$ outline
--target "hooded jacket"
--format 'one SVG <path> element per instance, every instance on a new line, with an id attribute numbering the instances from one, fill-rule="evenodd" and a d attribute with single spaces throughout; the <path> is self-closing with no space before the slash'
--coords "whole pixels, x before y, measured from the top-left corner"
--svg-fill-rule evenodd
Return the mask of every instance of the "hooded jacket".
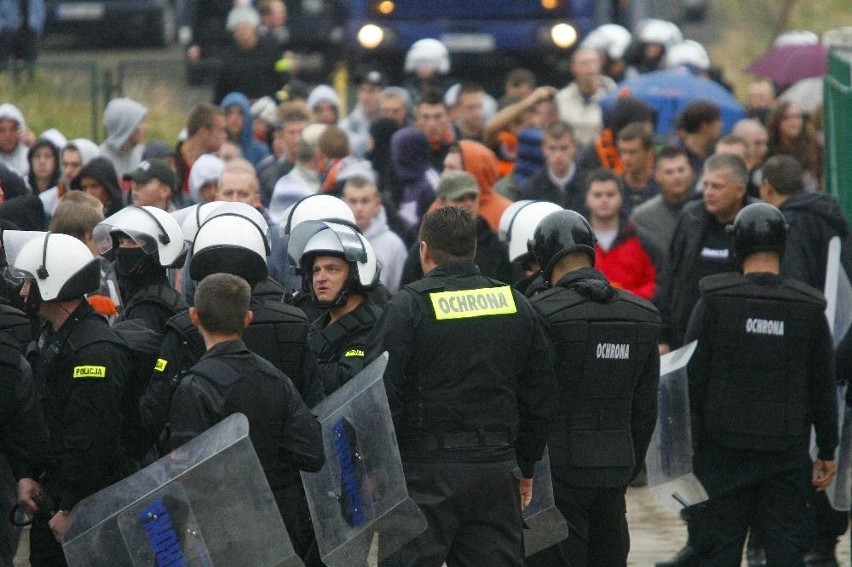
<path id="1" fill-rule="evenodd" d="M 844 240 L 848 237 L 848 226 L 845 215 L 835 197 L 827 194 L 801 191 L 790 196 L 779 208 L 790 226 L 786 245 L 781 264 L 781 275 L 802 281 L 820 290 L 824 290 L 828 246 L 829 242 L 835 235 Z"/>
<path id="2" fill-rule="evenodd" d="M 136 143 L 128 152 L 123 152 L 122 149 L 136 129 L 147 115 L 148 109 L 139 103 L 129 98 L 118 98 L 112 100 L 108 103 L 104 112 L 104 125 L 107 136 L 106 140 L 99 147 L 100 155 L 109 159 L 113 164 L 118 176 L 133 171 L 141 163 L 144 146 Z"/>
<path id="3" fill-rule="evenodd" d="M 399 216 L 411 227 L 419 227 L 421 219 L 435 199 L 435 188 L 430 179 L 431 175 L 437 183 L 437 174 L 431 167 L 429 156 L 429 144 L 425 134 L 415 127 L 406 127 L 396 132 L 391 139 L 391 149 L 393 163 L 402 186 L 402 191 L 398 209 Z"/>
<path id="4" fill-rule="evenodd" d="M 254 139 L 252 126 L 253 122 L 250 107 L 249 99 L 243 94 L 239 92 L 231 92 L 222 99 L 220 106 L 225 113 L 232 106 L 239 106 L 243 113 L 244 121 L 238 142 L 244 158 L 248 160 L 256 167 L 262 159 L 266 157 L 270 152 L 268 147 L 262 143 Z"/>
<path id="5" fill-rule="evenodd" d="M 383 205 L 372 219 L 370 225 L 363 231 L 363 235 L 370 243 L 376 255 L 381 270 L 380 275 L 380 280 L 392 295 L 399 290 L 407 249 L 401 238 L 389 229 L 385 209 Z"/>
<path id="6" fill-rule="evenodd" d="M 21 176 L 26 176 L 29 172 L 29 163 L 27 159 L 28 147 L 20 140 L 15 147 L 10 153 L 0 152 L 0 163 L 5 165 Z M 18 122 L 22 131 L 27 127 L 22 113 L 16 106 L 9 103 L 0 104 L 0 119 L 8 119 Z"/>
<path id="7" fill-rule="evenodd" d="M 487 221 L 491 229 L 495 231 L 499 230 L 500 219 L 504 211 L 511 205 L 511 201 L 506 197 L 494 193 L 493 187 L 499 177 L 499 166 L 497 158 L 493 151 L 482 144 L 474 141 L 464 140 L 459 142 L 464 170 L 472 174 L 476 179 L 480 190 L 479 215 Z"/>
<path id="8" fill-rule="evenodd" d="M 494 186 L 498 179 L 499 173 L 499 164 L 496 156 L 493 151 L 479 142 L 467 140 L 463 140 L 458 143 L 461 152 L 462 164 L 463 169 L 474 176 L 480 191 L 479 196 L 479 216 L 485 219 L 492 230 L 498 231 L 501 217 L 504 211 L 511 205 L 512 201 L 502 195 L 495 193 Z M 440 203 L 436 202 L 430 207 L 430 211 L 440 208 Z"/>
<path id="9" fill-rule="evenodd" d="M 124 205 L 122 193 L 120 189 L 117 175 L 112 163 L 106 157 L 97 157 L 83 166 L 79 174 L 71 181 L 71 190 L 82 190 L 81 184 L 83 177 L 92 177 L 105 187 L 109 196 L 110 202 L 104 204 L 104 214 L 106 218 L 121 209 Z"/>

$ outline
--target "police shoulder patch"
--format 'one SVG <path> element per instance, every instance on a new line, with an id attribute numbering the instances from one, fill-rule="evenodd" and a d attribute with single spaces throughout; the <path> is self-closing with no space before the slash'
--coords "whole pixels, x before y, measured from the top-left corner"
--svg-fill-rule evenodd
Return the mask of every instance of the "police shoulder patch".
<path id="1" fill-rule="evenodd" d="M 157 372 L 164 372 L 168 364 L 168 361 L 164 359 L 160 358 L 158 358 L 155 363 L 154 370 Z"/>
<path id="2" fill-rule="evenodd" d="M 430 293 L 429 295 L 437 320 L 447 320 L 511 314 L 518 313 L 511 287 L 507 285 L 505 286 L 465 290 L 446 291 Z"/>
<path id="3" fill-rule="evenodd" d="M 347 350 L 344 354 L 344 358 L 357 357 L 365 357 L 365 350 L 360 348 L 354 348 Z"/>
<path id="4" fill-rule="evenodd" d="M 84 365 L 80 366 L 74 366 L 72 374 L 73 379 L 102 379 L 106 377 L 106 366 L 90 365 Z"/>

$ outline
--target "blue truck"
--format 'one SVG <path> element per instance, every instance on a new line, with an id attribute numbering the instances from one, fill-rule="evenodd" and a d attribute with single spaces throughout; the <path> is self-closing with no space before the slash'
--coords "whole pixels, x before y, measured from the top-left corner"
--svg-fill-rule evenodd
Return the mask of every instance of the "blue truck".
<path id="1" fill-rule="evenodd" d="M 399 81 L 402 75 L 405 53 L 414 42 L 423 38 L 434 38 L 443 42 L 450 52 L 452 63 L 451 74 L 458 77 L 473 78 L 493 87 L 501 81 L 506 70 L 520 66 L 532 69 L 541 80 L 555 84 L 569 75 L 567 54 L 597 25 L 612 20 L 612 9 L 619 3 L 590 0 L 428 0 L 351 0 L 349 6 L 346 40 L 347 58 L 359 67 L 377 68 L 388 74 L 392 80 Z"/>

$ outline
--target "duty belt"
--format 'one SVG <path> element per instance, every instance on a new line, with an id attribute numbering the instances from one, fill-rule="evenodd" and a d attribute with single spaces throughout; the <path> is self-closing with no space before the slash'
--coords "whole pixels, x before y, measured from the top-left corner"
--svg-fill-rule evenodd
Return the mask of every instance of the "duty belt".
<path id="1" fill-rule="evenodd" d="M 505 432 L 479 430 L 475 432 L 466 432 L 432 436 L 421 438 L 399 440 L 400 451 L 404 453 L 441 450 L 449 450 L 480 447 L 512 447 L 513 443 L 509 433 Z"/>

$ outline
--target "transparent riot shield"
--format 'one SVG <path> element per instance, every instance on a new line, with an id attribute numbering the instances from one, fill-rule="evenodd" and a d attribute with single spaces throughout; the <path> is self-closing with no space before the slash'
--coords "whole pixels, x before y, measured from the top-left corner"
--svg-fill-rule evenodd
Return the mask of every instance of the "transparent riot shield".
<path id="1" fill-rule="evenodd" d="M 179 565 L 198 567 L 238 565 L 242 567 L 279 565 L 296 567 L 304 565 L 295 554 L 276 504 L 248 435 L 248 420 L 241 414 L 235 413 L 170 454 L 131 476 L 79 502 L 72 510 L 72 525 L 62 547 L 69 565 L 92 567 Z"/>
<path id="2" fill-rule="evenodd" d="M 646 456 L 646 467 L 649 486 L 660 500 L 668 507 L 678 510 L 707 500 L 708 496 L 701 483 L 692 471 L 692 435 L 688 388 L 687 365 L 698 343 L 694 342 L 661 357 L 660 381 L 658 391 L 658 420 Z"/>
<path id="3" fill-rule="evenodd" d="M 841 250 L 841 242 L 839 237 L 833 237 L 829 244 L 827 260 L 824 294 L 827 300 L 826 313 L 835 346 L 839 344 L 852 326 L 852 286 L 847 275 L 840 262 Z"/>
<path id="4" fill-rule="evenodd" d="M 321 423 L 326 465 L 317 473 L 301 473 L 322 561 L 330 567 L 349 567 L 373 564 L 394 552 L 426 529 L 425 517 L 408 494 L 389 406 L 382 378 L 389 356 L 385 353 L 313 409 Z"/>
<path id="5" fill-rule="evenodd" d="M 524 525 L 523 536 L 525 556 L 529 556 L 566 539 L 569 535 L 567 522 L 555 504 L 550 465 L 549 454 L 546 448 L 542 459 L 537 462 L 534 470 L 533 495 L 530 503 L 523 512 L 523 519 Z"/>
<path id="6" fill-rule="evenodd" d="M 839 409 L 840 441 L 835 454 L 837 466 L 837 473 L 833 481 L 826 489 L 826 494 L 831 507 L 839 511 L 849 511 L 852 506 L 850 499 L 852 495 L 852 408 L 846 407 L 844 388 L 838 388 L 839 400 Z"/>
<path id="7" fill-rule="evenodd" d="M 841 242 L 839 237 L 833 237 L 830 242 L 828 250 L 824 293 L 827 301 L 826 315 L 836 348 L 841 343 L 852 325 L 852 285 L 840 262 L 841 250 Z M 826 490 L 826 494 L 832 507 L 840 511 L 850 511 L 850 491 L 852 491 L 852 418 L 845 402 L 847 385 L 839 385 L 837 391 L 838 412 L 839 444 L 835 452 L 835 458 L 837 465 L 837 475 Z M 815 434 L 812 430 L 811 443 L 812 458 L 816 458 L 817 452 Z"/>

